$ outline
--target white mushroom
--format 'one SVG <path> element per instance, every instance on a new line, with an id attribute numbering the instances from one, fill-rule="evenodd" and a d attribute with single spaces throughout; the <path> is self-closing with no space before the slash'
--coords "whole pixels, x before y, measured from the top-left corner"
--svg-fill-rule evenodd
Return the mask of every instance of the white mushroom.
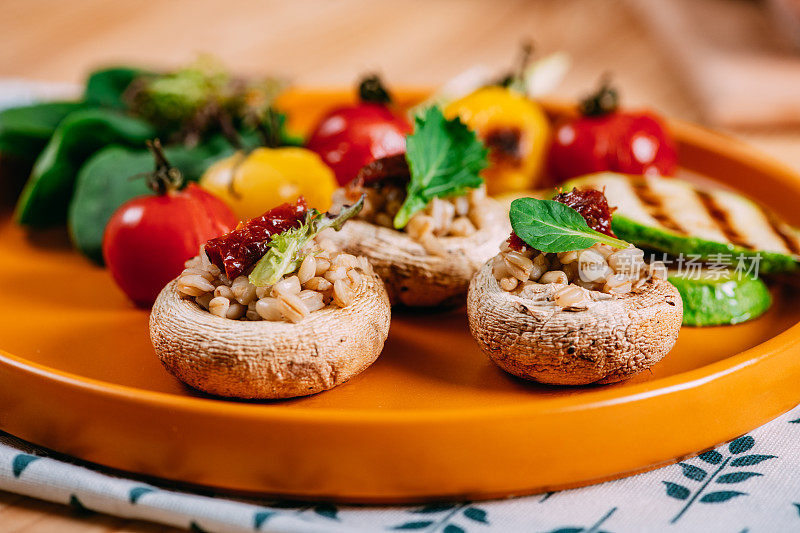
<path id="1" fill-rule="evenodd" d="M 150 316 L 150 331 L 152 343 L 159 358 L 168 371 L 190 386 L 215 395 L 242 398 L 262 399 L 285 398 L 313 394 L 339 385 L 366 369 L 380 354 L 388 334 L 390 319 L 390 304 L 383 284 L 375 273 L 365 273 L 351 303 L 343 308 L 331 306 L 311 313 L 299 322 L 239 321 L 212 315 L 192 300 L 181 298 L 174 281 L 167 285 L 157 298 Z"/>
<path id="2" fill-rule="evenodd" d="M 639 288 L 627 294 L 610 295 L 593 292 L 590 304 L 563 309 L 552 302 L 523 298 L 502 290 L 494 276 L 490 262 L 481 268 L 470 284 L 467 305 L 471 332 L 483 351 L 504 370 L 517 376 L 543 383 L 566 385 L 578 385 L 594 383 L 612 383 L 626 379 L 654 365 L 670 351 L 677 339 L 682 319 L 682 301 L 677 289 L 665 280 L 650 279 L 641 284 Z M 563 289 L 564 285 L 551 284 L 535 287 L 545 295 Z"/>
<path id="3" fill-rule="evenodd" d="M 485 222 L 480 229 L 468 236 L 457 236 L 435 237 L 439 251 L 435 254 L 404 232 L 354 219 L 349 221 L 340 232 L 330 235 L 331 239 L 346 252 L 357 256 L 362 255 L 367 257 L 384 282 L 392 304 L 400 303 L 409 306 L 432 306 L 453 304 L 463 300 L 471 278 L 484 262 L 497 253 L 497 248 L 507 237 L 510 231 L 507 214 L 502 205 L 492 199 L 485 199 L 481 207 Z"/>

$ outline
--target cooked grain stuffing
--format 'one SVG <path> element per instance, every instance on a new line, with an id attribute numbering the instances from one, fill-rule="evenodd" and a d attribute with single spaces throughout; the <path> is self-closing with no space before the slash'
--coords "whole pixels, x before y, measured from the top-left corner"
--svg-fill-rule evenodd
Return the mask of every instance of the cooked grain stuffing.
<path id="1" fill-rule="evenodd" d="M 513 249 L 506 241 L 501 247 L 501 252 L 493 261 L 493 274 L 502 289 L 515 295 L 538 301 L 550 301 L 563 308 L 576 308 L 589 305 L 593 301 L 606 299 L 615 294 L 625 294 L 639 289 L 651 278 L 666 280 L 667 276 L 666 266 L 661 262 L 646 264 L 643 259 L 644 252 L 634 246 L 616 251 L 607 245 L 595 245 L 584 250 L 547 254 L 525 247 L 520 250 Z M 564 286 L 552 292 L 552 299 L 543 299 L 545 284 L 555 284 Z"/>
<path id="2" fill-rule="evenodd" d="M 351 304 L 364 274 L 371 274 L 369 262 L 363 257 L 357 258 L 349 254 L 332 251 L 328 240 L 318 244 L 315 240 L 304 247 L 301 253 L 306 255 L 295 272 L 285 275 L 273 285 L 256 287 L 245 274 L 230 280 L 219 267 L 211 263 L 203 249 L 198 256 L 188 261 L 184 270 L 178 279 L 177 290 L 186 296 L 194 298 L 197 303 L 212 314 L 230 319 L 262 320 L 299 322 L 311 313 L 330 305 L 345 307 Z"/>
<path id="3" fill-rule="evenodd" d="M 651 278 L 667 280 L 667 268 L 661 261 L 645 264 L 643 250 L 630 245 L 624 248 L 616 248 L 608 244 L 596 243 L 584 249 L 551 253 L 539 252 L 513 233 L 510 238 L 501 245 L 500 252 L 492 261 L 492 273 L 502 289 L 515 295 L 543 303 L 552 302 L 563 308 L 576 308 L 585 307 L 596 301 L 638 290 Z M 575 190 L 557 195 L 554 200 L 571 207 L 583 215 L 590 227 L 610 237 L 615 237 L 610 228 L 611 211 L 601 192 L 592 190 L 582 191 Z M 562 286 L 554 289 L 542 287 L 550 283 Z"/>
<path id="4" fill-rule="evenodd" d="M 433 197 L 425 208 L 411 215 L 402 231 L 419 243 L 431 254 L 445 256 L 446 250 L 439 239 L 443 237 L 466 237 L 499 222 L 491 205 L 491 200 L 487 199 L 485 186 L 481 185 L 458 196 L 443 198 Z M 395 229 L 394 222 L 406 199 L 411 174 L 404 154 L 379 159 L 363 168 L 356 179 L 345 187 L 337 190 L 333 199 L 334 207 L 352 203 L 365 194 L 364 207 L 355 218 L 383 227 Z"/>
<path id="5" fill-rule="evenodd" d="M 296 206 L 285 205 L 272 210 L 228 235 L 212 240 L 201 248 L 198 256 L 188 261 L 177 281 L 177 290 L 214 315 L 235 320 L 259 320 L 300 322 L 311 313 L 330 305 L 341 308 L 351 304 L 364 276 L 373 274 L 367 259 L 336 251 L 331 242 L 315 236 L 321 226 L 312 231 L 311 227 L 325 225 L 324 218 L 311 216 L 301 200 Z M 249 252 L 264 245 L 270 239 L 271 244 L 257 264 L 252 261 L 257 256 Z M 301 242 L 293 242 L 289 239 L 305 233 L 307 237 Z M 295 258 L 288 257 L 290 247 L 298 247 Z M 269 228 L 280 231 L 268 237 Z"/>

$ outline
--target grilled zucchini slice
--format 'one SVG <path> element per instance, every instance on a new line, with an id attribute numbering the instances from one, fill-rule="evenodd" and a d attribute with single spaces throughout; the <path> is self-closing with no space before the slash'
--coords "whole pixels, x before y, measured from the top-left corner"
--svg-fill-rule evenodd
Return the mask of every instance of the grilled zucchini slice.
<path id="1" fill-rule="evenodd" d="M 746 260 L 751 265 L 756 264 L 760 273 L 790 272 L 797 270 L 800 257 L 800 232 L 779 219 L 776 215 L 748 198 L 728 191 L 705 189 L 683 180 L 672 178 L 632 176 L 613 173 L 597 173 L 574 179 L 564 184 L 564 189 L 587 187 L 603 189 L 610 205 L 617 208 L 613 215 L 612 228 L 619 237 L 640 247 L 661 251 L 673 255 L 693 255 L 704 261 L 726 257 L 732 261 Z"/>
<path id="2" fill-rule="evenodd" d="M 754 319 L 767 311 L 771 304 L 771 296 L 765 283 L 760 279 L 737 275 L 730 271 L 720 271 L 704 269 L 696 270 L 670 271 L 668 279 L 680 292 L 683 303 L 683 325 L 692 326 L 706 326 L 735 324 Z"/>

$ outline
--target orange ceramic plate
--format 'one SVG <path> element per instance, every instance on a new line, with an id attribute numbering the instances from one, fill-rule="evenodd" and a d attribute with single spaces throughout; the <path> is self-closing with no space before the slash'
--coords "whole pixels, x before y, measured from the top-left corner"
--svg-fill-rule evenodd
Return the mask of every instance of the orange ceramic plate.
<path id="1" fill-rule="evenodd" d="M 619 385 L 561 389 L 524 382 L 502 372 L 480 353 L 468 332 L 464 308 L 442 313 L 396 311 L 386 349 L 375 365 L 349 383 L 314 397 L 279 402 L 234 402 L 208 397 L 186 388 L 160 367 L 148 339 L 148 314 L 129 305 L 104 271 L 74 253 L 61 235 L 27 235 L 4 219 L 0 230 L 0 428 L 39 445 L 103 465 L 160 478 L 239 491 L 307 498 L 368 502 L 397 502 L 443 498 L 481 498 L 515 495 L 581 485 L 655 467 L 726 441 L 770 420 L 800 402 L 800 310 L 794 293 L 775 293 L 775 306 L 763 317 L 743 325 L 701 329 L 684 328 L 673 352 L 651 371 Z M 763 201 L 796 224 L 800 224 L 800 177 L 737 142 L 686 124 L 673 123 L 685 173 L 717 179 Z M 303 129 L 327 107 L 348 97 L 345 93 L 319 91 L 287 94 L 284 103 Z M 549 111 L 560 114 L 565 108 L 553 105 Z"/>

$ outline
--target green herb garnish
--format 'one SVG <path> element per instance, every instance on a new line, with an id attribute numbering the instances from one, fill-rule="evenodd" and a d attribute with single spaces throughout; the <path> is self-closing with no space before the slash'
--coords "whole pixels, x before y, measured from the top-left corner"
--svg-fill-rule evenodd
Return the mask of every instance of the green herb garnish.
<path id="1" fill-rule="evenodd" d="M 617 248 L 628 248 L 627 242 L 608 236 L 589 227 L 584 218 L 573 208 L 552 200 L 540 200 L 532 198 L 520 198 L 512 202 L 509 215 L 512 227 L 517 236 L 534 249 L 547 253 L 554 253 L 585 249 L 599 242 Z"/>
<path id="2" fill-rule="evenodd" d="M 458 196 L 465 193 L 468 189 L 481 187 L 483 180 L 478 173 L 487 166 L 488 150 L 472 131 L 458 119 L 446 120 L 440 109 L 434 106 L 426 110 L 424 114 L 415 118 L 415 132 L 407 136 L 406 157 L 410 170 L 411 180 L 408 186 L 406 199 L 394 219 L 394 226 L 397 230 L 405 227 L 411 217 L 417 212 L 425 208 L 434 197 Z"/>
<path id="3" fill-rule="evenodd" d="M 338 214 L 334 215 L 327 213 L 322 214 L 315 209 L 310 209 L 303 224 L 298 228 L 293 228 L 273 236 L 270 241 L 268 251 L 258 262 L 249 276 L 250 282 L 257 286 L 265 286 L 275 284 L 285 275 L 297 270 L 305 256 L 302 255 L 302 249 L 308 242 L 325 229 L 332 228 L 339 232 L 345 221 L 355 216 L 363 207 L 364 195 L 352 206 L 344 206 Z"/>

